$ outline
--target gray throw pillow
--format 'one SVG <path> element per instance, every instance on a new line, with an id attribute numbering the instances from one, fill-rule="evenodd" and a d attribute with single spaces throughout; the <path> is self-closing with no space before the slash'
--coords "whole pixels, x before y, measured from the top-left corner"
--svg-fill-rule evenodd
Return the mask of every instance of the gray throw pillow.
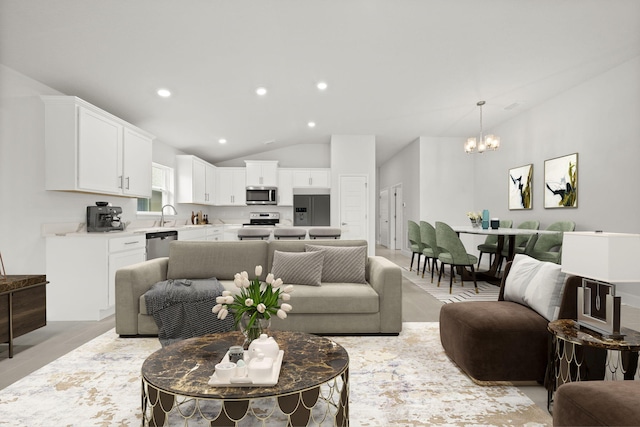
<path id="1" fill-rule="evenodd" d="M 275 278 L 281 278 L 285 284 L 294 284 L 303 285 L 320 286 L 323 264 L 324 254 L 321 252 L 310 253 L 302 252 L 286 252 L 275 250 L 272 266 L 272 272 Z"/>
<path id="2" fill-rule="evenodd" d="M 364 283 L 366 283 L 365 275 L 365 271 L 367 256 L 367 246 L 343 247 L 333 246 L 305 245 L 306 252 L 320 252 L 324 253 L 324 265 L 322 271 L 322 282 Z"/>

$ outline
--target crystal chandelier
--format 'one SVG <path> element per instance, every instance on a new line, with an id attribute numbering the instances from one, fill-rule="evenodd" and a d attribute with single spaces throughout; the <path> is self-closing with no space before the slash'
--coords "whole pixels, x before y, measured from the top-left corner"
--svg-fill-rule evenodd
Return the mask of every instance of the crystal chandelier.
<path id="1" fill-rule="evenodd" d="M 487 135 L 483 137 L 482 110 L 483 105 L 485 105 L 485 101 L 480 101 L 476 104 L 480 107 L 480 135 L 478 140 L 474 137 L 468 139 L 464 145 L 464 149 L 467 154 L 476 152 L 481 154 L 488 149 L 496 151 L 495 150 L 499 148 L 500 142 L 500 138 L 496 136 L 492 135 Z"/>

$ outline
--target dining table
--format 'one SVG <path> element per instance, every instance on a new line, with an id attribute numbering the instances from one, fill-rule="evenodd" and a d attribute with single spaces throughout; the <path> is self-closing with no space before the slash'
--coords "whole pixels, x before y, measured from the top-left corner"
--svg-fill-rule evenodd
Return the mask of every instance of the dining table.
<path id="1" fill-rule="evenodd" d="M 510 228 L 505 227 L 496 229 L 490 228 L 485 229 L 481 227 L 467 226 L 453 226 L 452 228 L 459 236 L 460 233 L 480 235 L 493 235 L 498 236 L 497 251 L 488 271 L 478 271 L 476 275 L 477 280 L 482 280 L 494 284 L 499 285 L 501 281 L 498 271 L 500 264 L 502 251 L 505 247 L 505 240 L 508 239 L 508 244 L 507 263 L 513 259 L 515 252 L 515 243 L 516 237 L 521 235 L 530 236 L 536 234 L 552 234 L 559 233 L 559 231 L 530 229 Z M 464 268 L 460 272 L 465 280 L 470 280 L 471 276 Z"/>

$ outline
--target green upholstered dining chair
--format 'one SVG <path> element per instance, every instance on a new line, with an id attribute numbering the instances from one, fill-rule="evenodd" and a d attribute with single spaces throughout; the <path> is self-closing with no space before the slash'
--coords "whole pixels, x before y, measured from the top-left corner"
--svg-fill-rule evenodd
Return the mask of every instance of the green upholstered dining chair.
<path id="1" fill-rule="evenodd" d="M 478 289 L 477 284 L 474 266 L 478 260 L 476 256 L 468 254 L 462 242 L 457 234 L 448 224 L 441 222 L 436 222 L 436 232 L 437 246 L 441 247 L 444 251 L 439 254 L 438 259 L 441 263 L 438 279 L 438 286 L 439 286 L 444 267 L 447 264 L 451 266 L 450 288 L 450 294 L 452 290 L 454 271 L 454 267 L 469 267 L 471 271 L 476 293 L 478 293 Z M 462 287 L 464 282 L 461 276 Z"/>
<path id="2" fill-rule="evenodd" d="M 420 228 L 418 224 L 414 221 L 408 219 L 408 237 L 410 246 L 412 253 L 410 268 L 411 272 L 414 261 L 415 256 L 418 255 L 417 264 L 417 274 L 419 274 L 420 257 L 421 257 L 424 247 L 421 240 L 420 232 Z"/>
<path id="3" fill-rule="evenodd" d="M 431 259 L 431 266 L 428 266 L 432 272 L 432 283 L 433 281 L 433 273 L 434 269 L 437 269 L 437 259 L 439 252 L 436 242 L 436 237 L 435 228 L 429 223 L 425 221 L 420 221 L 420 228 L 421 240 L 424 246 L 422 253 L 425 258 L 424 264 L 422 270 L 422 276 L 424 279 L 424 273 Z"/>
<path id="4" fill-rule="evenodd" d="M 514 255 L 518 253 L 524 254 L 526 246 L 532 236 L 536 234 L 532 234 L 530 235 L 519 235 L 515 236 L 515 242 Z M 539 221 L 535 220 L 531 220 L 529 221 L 525 221 L 518 225 L 517 229 L 524 229 L 539 230 Z M 501 256 L 500 263 L 500 267 L 501 267 L 503 260 L 508 257 L 509 249 L 509 244 L 506 240 Z"/>
<path id="5" fill-rule="evenodd" d="M 529 255 L 541 261 L 554 262 L 552 263 L 561 264 L 563 233 L 566 232 L 570 232 L 575 230 L 575 223 L 572 221 L 559 221 L 553 223 L 546 228 L 546 230 L 553 231 L 558 231 L 558 233 L 550 234 L 539 234 L 537 240 L 528 254 Z"/>
<path id="6" fill-rule="evenodd" d="M 492 264 L 493 258 L 497 253 L 498 241 L 498 236 L 494 235 L 488 235 L 486 238 L 484 243 L 477 246 L 477 248 L 480 254 L 478 261 L 478 267 L 480 267 L 481 260 L 484 253 L 489 253 L 489 264 Z M 513 220 L 500 220 L 499 225 L 500 228 L 511 228 L 513 224 Z"/>

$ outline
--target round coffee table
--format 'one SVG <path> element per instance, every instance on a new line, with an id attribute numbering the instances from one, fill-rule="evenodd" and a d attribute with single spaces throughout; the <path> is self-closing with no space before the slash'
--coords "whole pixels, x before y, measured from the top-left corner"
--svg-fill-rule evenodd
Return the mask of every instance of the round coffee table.
<path id="1" fill-rule="evenodd" d="M 284 355 L 278 382 L 274 387 L 242 387 L 210 386 L 208 381 L 230 346 L 243 344 L 244 336 L 235 331 L 188 339 L 168 346 L 157 351 L 147 358 L 142 366 L 142 403 L 143 425 L 156 426 L 174 424 L 174 419 L 180 420 L 181 425 L 189 425 L 189 421 L 197 422 L 201 420 L 212 426 L 235 425 L 247 415 L 261 421 L 282 419 L 283 425 L 307 425 L 309 420 L 332 420 L 335 425 L 348 426 L 348 372 L 349 358 L 345 349 L 330 339 L 298 332 L 270 331 Z"/>

